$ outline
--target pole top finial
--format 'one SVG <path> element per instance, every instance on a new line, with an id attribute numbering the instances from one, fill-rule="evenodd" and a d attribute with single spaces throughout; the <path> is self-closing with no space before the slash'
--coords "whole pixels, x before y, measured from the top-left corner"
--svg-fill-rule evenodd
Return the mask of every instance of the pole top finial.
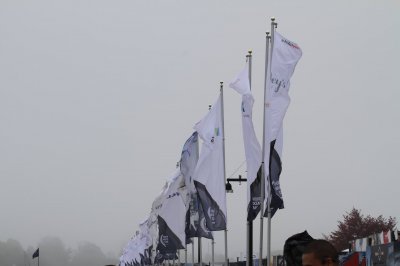
<path id="1" fill-rule="evenodd" d="M 249 56 L 250 55 L 252 54 L 252 50 L 250 48 L 248 51 Z"/>
<path id="2" fill-rule="evenodd" d="M 220 85 L 222 86 L 223 85 L 223 81 L 220 81 Z"/>

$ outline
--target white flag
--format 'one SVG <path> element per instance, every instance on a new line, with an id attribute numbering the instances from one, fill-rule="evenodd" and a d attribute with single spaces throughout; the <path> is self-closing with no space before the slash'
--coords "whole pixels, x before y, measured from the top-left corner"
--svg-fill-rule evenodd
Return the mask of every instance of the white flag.
<path id="1" fill-rule="evenodd" d="M 208 229 L 211 231 L 217 231 L 226 229 L 226 204 L 225 181 L 223 147 L 222 109 L 221 100 L 221 95 L 204 118 L 196 124 L 194 128 L 198 133 L 203 142 L 200 156 L 195 170 L 193 175 L 195 184 L 205 216 Z"/>
<path id="2" fill-rule="evenodd" d="M 207 227 L 203 210 L 199 201 L 197 191 L 194 185 L 194 181 L 192 177 L 198 161 L 199 156 L 198 133 L 194 132 L 185 143 L 181 155 L 180 166 L 181 172 L 184 177 L 187 190 L 188 194 L 186 204 L 187 211 L 186 218 L 186 228 L 185 230 L 187 238 L 196 237 L 213 238 L 212 234 Z"/>
<path id="3" fill-rule="evenodd" d="M 166 196 L 167 191 L 169 184 L 168 180 L 164 185 L 160 193 L 152 203 L 151 212 L 149 216 L 148 222 L 149 232 L 152 238 L 153 242 L 153 247 L 157 247 L 158 243 L 159 236 L 158 229 L 158 216 Z"/>
<path id="4" fill-rule="evenodd" d="M 249 67 L 247 62 L 244 68 L 232 82 L 230 82 L 229 86 L 234 89 L 240 94 L 243 95 L 247 94 L 251 94 L 250 88 L 249 73 Z"/>
<path id="5" fill-rule="evenodd" d="M 302 52 L 298 45 L 288 40 L 275 31 L 273 49 L 271 59 L 271 69 L 269 79 L 269 84 L 267 92 L 267 101 L 265 104 L 265 122 L 266 127 L 264 157 L 265 155 L 265 170 L 266 183 L 265 190 L 267 195 L 269 187 L 271 188 L 271 211 L 272 217 L 278 208 L 281 209 L 284 207 L 282 194 L 280 189 L 279 178 L 282 169 L 281 160 L 283 141 L 283 130 L 282 126 L 284 117 L 290 102 L 289 91 L 290 83 L 290 79 L 295 69 L 297 63 L 301 57 Z M 265 212 L 265 216 L 269 215 Z"/>
<path id="6" fill-rule="evenodd" d="M 150 230 L 149 225 L 150 225 L 149 220 L 149 218 L 139 224 L 139 236 L 141 243 L 142 241 L 145 249 L 149 248 L 152 244 L 152 238 L 150 234 Z"/>
<path id="7" fill-rule="evenodd" d="M 120 261 L 122 265 L 131 264 L 139 260 L 140 262 L 139 249 L 139 238 L 136 236 L 135 236 L 131 238 L 126 247 L 124 248 L 123 253 L 120 258 Z"/>
<path id="8" fill-rule="evenodd" d="M 361 252 L 365 252 L 367 247 L 368 238 L 359 238 L 361 239 L 356 239 L 355 242 L 354 251 Z"/>
<path id="9" fill-rule="evenodd" d="M 157 248 L 162 254 L 174 252 L 178 249 L 184 249 L 185 243 L 185 226 L 186 206 L 183 197 L 186 197 L 186 190 L 184 178 L 181 174 L 180 169 L 177 169 L 170 180 L 169 180 L 167 188 L 163 195 L 165 196 L 158 214 L 158 243 Z"/>
<path id="10" fill-rule="evenodd" d="M 252 114 L 254 99 L 250 90 L 249 71 L 248 62 L 245 67 L 234 80 L 230 83 L 230 87 L 234 89 L 242 95 L 242 103 L 241 107 L 242 115 L 242 123 L 243 137 L 247 168 L 247 192 L 248 212 L 247 221 L 254 220 L 259 212 L 261 200 L 261 176 L 260 171 L 262 150 L 256 136 L 252 119 Z"/>

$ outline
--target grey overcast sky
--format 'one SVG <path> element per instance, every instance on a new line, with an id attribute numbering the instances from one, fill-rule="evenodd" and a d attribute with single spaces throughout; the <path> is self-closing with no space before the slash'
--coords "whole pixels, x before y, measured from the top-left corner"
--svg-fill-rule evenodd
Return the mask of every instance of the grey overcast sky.
<path id="1" fill-rule="evenodd" d="M 399 73 L 400 51 L 400 2 L 363 0 L 349 1 L 200 1 L 100 1 L 1 0 L 0 5 L 0 240 L 17 239 L 25 246 L 35 246 L 44 236 L 58 236 L 68 245 L 74 247 L 81 241 L 93 241 L 105 251 L 117 255 L 150 211 L 151 204 L 178 161 L 183 143 L 192 132 L 192 127 L 205 113 L 217 97 L 220 80 L 228 83 L 242 69 L 248 48 L 253 50 L 254 123 L 260 140 L 262 135 L 262 108 L 265 52 L 265 32 L 270 30 L 270 17 L 276 16 L 280 33 L 300 46 L 304 52 L 291 81 L 291 104 L 284 122 L 284 147 L 281 185 L 286 208 L 277 212 L 272 224 L 272 250 L 282 249 L 285 238 L 306 229 L 315 238 L 333 231 L 344 213 L 356 207 L 366 214 L 400 217 L 398 199 L 400 184 L 400 106 Z M 228 178 L 244 160 L 240 112 L 240 96 L 226 85 L 225 94 L 226 167 Z M 246 185 L 234 184 L 234 193 L 227 195 L 229 255 L 231 259 L 245 252 Z M 257 254 L 259 243 L 259 218 L 255 223 L 254 247 Z M 217 253 L 223 253 L 223 233 L 216 233 Z M 205 241 L 205 253 L 210 252 L 210 244 Z M 234 175 L 246 173 L 243 166 Z"/>

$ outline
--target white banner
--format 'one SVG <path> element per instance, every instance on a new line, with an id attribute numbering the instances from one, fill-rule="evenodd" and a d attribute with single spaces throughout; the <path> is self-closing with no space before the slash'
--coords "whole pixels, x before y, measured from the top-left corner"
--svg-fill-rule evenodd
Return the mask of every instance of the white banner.
<path id="1" fill-rule="evenodd" d="M 226 201 L 224 168 L 223 147 L 222 111 L 221 97 L 220 95 L 217 100 L 207 114 L 201 121 L 196 124 L 194 128 L 198 133 L 203 142 L 199 159 L 193 175 L 197 191 L 203 208 L 207 223 L 207 227 L 212 231 L 222 230 L 226 229 Z"/>
<path id="2" fill-rule="evenodd" d="M 268 196 L 269 186 L 271 186 L 271 207 L 272 215 L 279 209 L 283 208 L 283 199 L 280 188 L 279 178 L 282 168 L 281 162 L 283 141 L 283 130 L 282 126 L 284 117 L 290 102 L 289 92 L 290 84 L 290 79 L 295 69 L 297 63 L 301 57 L 302 52 L 298 45 L 288 40 L 275 31 L 273 49 L 271 55 L 270 75 L 268 81 L 268 87 L 266 92 L 267 100 L 265 104 L 265 124 L 266 128 L 264 156 L 265 156 L 265 177 L 267 178 L 265 183 L 266 199 Z"/>

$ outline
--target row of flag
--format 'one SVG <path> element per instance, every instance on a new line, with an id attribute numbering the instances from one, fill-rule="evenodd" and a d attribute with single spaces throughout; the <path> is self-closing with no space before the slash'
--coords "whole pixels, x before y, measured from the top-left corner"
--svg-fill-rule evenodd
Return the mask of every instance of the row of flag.
<path id="1" fill-rule="evenodd" d="M 139 229 L 124 249 L 120 259 L 120 266 L 133 265 L 146 265 L 159 263 L 166 259 L 175 259 L 177 250 L 184 249 L 186 244 L 190 243 L 192 237 L 202 237 L 212 239 L 214 231 L 219 231 L 227 229 L 227 217 L 225 183 L 225 165 L 223 109 L 223 93 L 221 88 L 221 93 L 206 115 L 194 126 L 194 132 L 183 145 L 179 167 L 168 179 L 159 195 L 153 202 L 150 214 L 146 220 L 139 225 Z M 288 93 L 290 85 L 290 79 L 303 52 L 297 45 L 275 32 L 268 81 L 268 87 L 264 103 L 265 131 L 264 139 L 265 147 L 261 147 L 255 133 L 252 118 L 252 112 L 254 100 L 251 90 L 249 74 L 249 63 L 229 85 L 242 96 L 242 119 L 243 137 L 247 167 L 248 191 L 247 195 L 248 209 L 248 220 L 254 220 L 260 211 L 262 198 L 261 189 L 265 190 L 265 199 L 269 199 L 272 216 L 277 210 L 284 207 L 282 194 L 280 188 L 279 180 L 282 169 L 281 158 L 282 154 L 283 120 L 290 102 Z M 266 180 L 264 189 L 261 186 L 262 172 Z M 200 151 L 199 145 L 200 139 L 202 143 Z M 265 210 L 262 214 L 267 215 Z"/>
<path id="2" fill-rule="evenodd" d="M 379 233 L 374 234 L 368 237 L 353 240 L 350 242 L 352 250 L 353 251 L 360 252 L 364 252 L 367 250 L 367 246 L 372 246 L 376 245 L 387 244 L 398 240 L 400 231 L 394 230 L 389 230 L 387 231 L 383 231 Z"/>

